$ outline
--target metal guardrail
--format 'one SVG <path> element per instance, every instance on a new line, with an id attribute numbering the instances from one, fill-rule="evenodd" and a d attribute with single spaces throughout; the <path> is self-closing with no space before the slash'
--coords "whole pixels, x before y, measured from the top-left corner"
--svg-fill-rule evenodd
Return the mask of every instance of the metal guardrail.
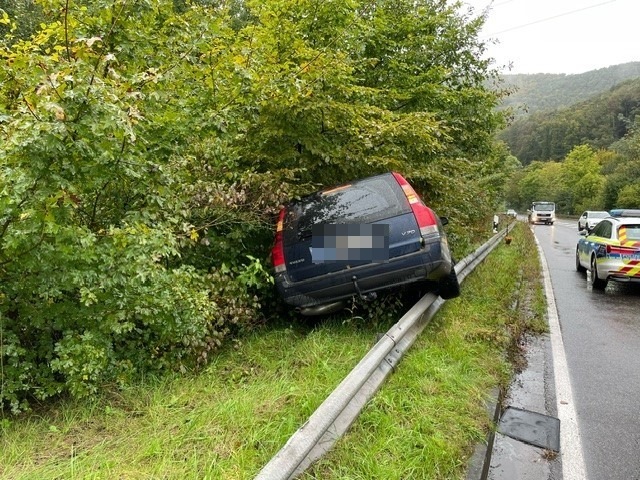
<path id="1" fill-rule="evenodd" d="M 390 329 L 386 333 L 307 420 L 290 438 L 277 454 L 265 465 L 254 480 L 292 480 L 301 474 L 313 463 L 329 451 L 355 420 L 364 406 L 373 396 L 390 373 L 445 301 L 433 293 L 427 293 Z M 456 264 L 455 269 L 460 282 L 480 264 L 509 231 L 511 226 L 507 226 L 474 252 Z"/>

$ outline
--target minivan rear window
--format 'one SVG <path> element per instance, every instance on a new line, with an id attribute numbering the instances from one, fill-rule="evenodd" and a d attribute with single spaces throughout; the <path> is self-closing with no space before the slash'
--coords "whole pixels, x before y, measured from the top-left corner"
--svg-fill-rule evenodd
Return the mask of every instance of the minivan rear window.
<path id="1" fill-rule="evenodd" d="M 297 232 L 299 236 L 307 232 L 311 235 L 313 225 L 324 223 L 372 223 L 387 218 L 393 217 L 411 211 L 410 206 L 402 190 L 392 175 L 388 174 L 341 186 L 315 194 L 291 205 L 285 223 L 285 232 Z"/>

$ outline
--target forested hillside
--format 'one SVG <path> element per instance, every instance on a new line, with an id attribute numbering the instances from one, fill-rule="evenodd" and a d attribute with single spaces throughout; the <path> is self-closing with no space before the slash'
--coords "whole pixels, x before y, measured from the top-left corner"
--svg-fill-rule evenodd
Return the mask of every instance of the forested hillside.
<path id="1" fill-rule="evenodd" d="M 502 75 L 505 85 L 514 91 L 501 102 L 501 108 L 507 108 L 513 111 L 516 118 L 544 110 L 552 110 L 570 106 L 589 99 L 614 87 L 627 80 L 640 78 L 640 62 L 631 62 L 578 74 L 569 75 L 565 74 L 530 74 Z"/>
<path id="2" fill-rule="evenodd" d="M 561 214 L 578 214 L 587 209 L 606 210 L 619 207 L 640 208 L 640 137 L 638 113 L 640 109 L 640 61 L 576 75 L 528 75 L 506 76 L 507 83 L 521 87 L 503 101 L 502 105 L 514 106 L 528 104 L 533 108 L 516 111 L 511 121 L 498 135 L 522 167 L 514 176 L 506 195 L 506 204 L 523 210 L 529 207 L 531 201 L 543 199 L 555 201 Z"/>
<path id="3" fill-rule="evenodd" d="M 202 367 L 228 337 L 278 313 L 268 260 L 276 212 L 283 201 L 325 186 L 393 169 L 404 173 L 438 212 L 453 219 L 448 228 L 453 249 L 461 253 L 501 200 L 505 183 L 515 164 L 507 161 L 507 152 L 494 143 L 494 133 L 504 124 L 497 108 L 501 94 L 484 86 L 497 75 L 481 57 L 485 47 L 478 38 L 482 20 L 463 17 L 444 1 L 382 0 L 377 2 L 332 0 L 195 1 L 120 2 L 105 0 L 86 2 L 12 0 L 0 14 L 0 318 L 0 405 L 16 412 L 60 394 L 90 395 L 106 383 L 119 386 L 138 374 L 169 369 L 186 370 Z"/>
<path id="4" fill-rule="evenodd" d="M 566 214 L 579 214 L 585 210 L 609 210 L 615 208 L 640 208 L 640 136 L 638 110 L 640 106 L 640 80 L 633 80 L 622 84 L 606 94 L 599 95 L 594 99 L 560 111 L 546 113 L 540 112 L 517 122 L 500 135 L 511 139 L 525 166 L 515 173 L 506 195 L 507 204 L 522 209 L 527 209 L 531 201 L 543 199 L 556 202 L 559 212 Z"/>
<path id="5" fill-rule="evenodd" d="M 605 92 L 566 108 L 541 111 L 517 119 L 497 135 L 508 145 L 511 152 L 524 166 L 535 160 L 561 160 L 576 146 L 586 144 L 596 149 L 607 148 L 624 137 L 630 131 L 640 107 L 640 78 L 621 83 Z"/>

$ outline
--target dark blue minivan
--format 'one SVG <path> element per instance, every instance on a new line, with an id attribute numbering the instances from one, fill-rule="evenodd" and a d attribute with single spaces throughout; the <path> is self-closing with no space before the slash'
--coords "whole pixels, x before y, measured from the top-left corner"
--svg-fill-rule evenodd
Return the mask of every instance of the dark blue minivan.
<path id="1" fill-rule="evenodd" d="M 272 255 L 276 286 L 286 303 L 295 307 L 304 315 L 316 315 L 334 312 L 344 307 L 349 299 L 355 295 L 365 298 L 373 298 L 378 291 L 417 282 L 422 282 L 445 299 L 459 296 L 460 289 L 443 226 L 448 220 L 438 217 L 422 200 L 403 176 L 393 172 L 351 182 L 318 192 L 286 205 L 281 211 L 278 219 Z"/>

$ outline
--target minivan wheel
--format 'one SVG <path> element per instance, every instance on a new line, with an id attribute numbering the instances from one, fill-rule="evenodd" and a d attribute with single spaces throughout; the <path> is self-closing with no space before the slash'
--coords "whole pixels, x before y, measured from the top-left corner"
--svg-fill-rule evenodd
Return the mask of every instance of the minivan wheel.
<path id="1" fill-rule="evenodd" d="M 598 277 L 596 257 L 592 255 L 591 264 L 591 280 L 593 289 L 604 290 L 607 284 L 607 280 L 603 280 Z"/>
<path id="2" fill-rule="evenodd" d="M 438 287 L 438 293 L 441 298 L 445 300 L 454 298 L 460 296 L 460 285 L 453 265 L 449 274 L 439 282 Z"/>

